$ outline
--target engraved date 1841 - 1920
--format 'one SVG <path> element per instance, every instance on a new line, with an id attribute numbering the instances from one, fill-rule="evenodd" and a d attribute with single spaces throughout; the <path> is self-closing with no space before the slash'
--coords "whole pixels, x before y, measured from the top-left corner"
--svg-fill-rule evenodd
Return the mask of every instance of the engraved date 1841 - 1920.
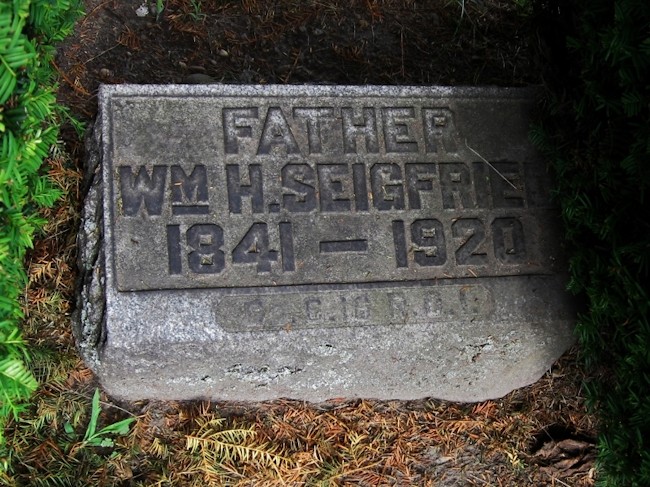
<path id="1" fill-rule="evenodd" d="M 231 256 L 229 260 L 233 265 L 254 264 L 258 273 L 270 272 L 272 264 L 279 263 L 283 272 L 293 272 L 296 267 L 295 261 L 293 227 L 290 221 L 279 222 L 277 234 L 280 245 L 272 246 L 268 223 L 255 221 L 232 249 L 225 249 L 224 228 L 217 224 L 207 223 L 195 224 L 181 230 L 182 224 L 167 225 L 166 229 L 169 270 L 169 274 L 182 274 L 185 264 L 190 272 L 202 274 L 219 274 L 226 268 L 226 252 Z M 480 251 L 486 240 L 485 223 L 477 218 L 456 219 L 451 224 L 451 232 L 445 231 L 443 223 L 436 219 L 417 219 L 408 224 L 403 220 L 392 220 L 391 225 L 394 247 L 394 262 L 397 269 L 412 266 L 443 266 L 448 261 L 446 233 L 460 238 L 460 242 L 453 253 L 456 265 L 483 265 L 488 263 L 488 254 Z M 494 218 L 490 224 L 495 258 L 502 263 L 513 264 L 526 258 L 526 252 L 523 226 L 516 217 Z M 369 243 L 364 239 L 322 240 L 319 245 L 320 253 L 349 252 L 365 252 Z"/>

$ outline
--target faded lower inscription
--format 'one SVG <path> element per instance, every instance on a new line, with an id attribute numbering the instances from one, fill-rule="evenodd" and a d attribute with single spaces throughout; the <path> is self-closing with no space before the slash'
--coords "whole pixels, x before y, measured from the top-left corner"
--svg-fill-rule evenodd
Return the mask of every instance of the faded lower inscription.
<path id="1" fill-rule="evenodd" d="M 489 318 L 493 312 L 494 304 L 490 291 L 482 285 L 465 284 L 430 287 L 383 288 L 371 288 L 341 291 L 335 290 L 315 292 L 311 291 L 276 294 L 268 294 L 224 296 L 215 302 L 215 321 L 229 331 L 241 331 L 290 330 L 304 328 L 321 328 L 347 326 L 399 325 L 410 324 L 443 323 L 461 319 L 482 320 Z"/>

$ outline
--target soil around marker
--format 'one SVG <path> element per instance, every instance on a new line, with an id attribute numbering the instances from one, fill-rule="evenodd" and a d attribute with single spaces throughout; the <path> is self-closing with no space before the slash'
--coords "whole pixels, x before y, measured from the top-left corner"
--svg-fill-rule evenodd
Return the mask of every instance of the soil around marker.
<path id="1" fill-rule="evenodd" d="M 78 116 L 92 117 L 96 111 L 95 97 L 99 83 L 160 84 L 206 82 L 268 84 L 299 84 L 473 85 L 522 86 L 541 83 L 539 63 L 533 52 L 530 22 L 510 1 L 464 2 L 464 9 L 442 2 L 417 2 L 409 0 L 330 2 L 292 0 L 269 2 L 193 2 L 189 0 L 168 0 L 163 11 L 157 16 L 153 7 L 142 18 L 135 13 L 141 1 L 86 0 L 86 17 L 79 22 L 75 35 L 60 48 L 57 62 L 64 79 L 60 92 L 61 100 L 73 106 Z"/>

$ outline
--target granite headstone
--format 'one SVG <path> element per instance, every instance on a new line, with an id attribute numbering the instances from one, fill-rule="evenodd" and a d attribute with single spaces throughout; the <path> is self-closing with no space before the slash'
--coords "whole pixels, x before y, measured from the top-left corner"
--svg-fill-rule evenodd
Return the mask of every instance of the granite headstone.
<path id="1" fill-rule="evenodd" d="M 339 396 L 406 399 L 429 397 L 460 401 L 493 399 L 537 380 L 573 342 L 574 310 L 564 290 L 565 275 L 555 208 L 549 199 L 549 183 L 544 162 L 527 141 L 534 92 L 529 89 L 349 86 L 118 86 L 101 86 L 98 118 L 88 144 L 88 191 L 79 238 L 81 282 L 75 332 L 79 349 L 108 392 L 123 398 L 262 400 L 284 397 L 317 401 Z"/>

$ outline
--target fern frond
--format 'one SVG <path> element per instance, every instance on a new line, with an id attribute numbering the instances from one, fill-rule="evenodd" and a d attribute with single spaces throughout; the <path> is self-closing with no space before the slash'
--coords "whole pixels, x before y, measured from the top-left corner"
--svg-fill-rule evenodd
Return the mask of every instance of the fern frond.
<path id="1" fill-rule="evenodd" d="M 29 370 L 27 369 L 22 361 L 14 357 L 8 357 L 1 361 L 0 362 L 0 383 L 2 383 L 4 388 L 13 383 L 14 387 L 22 389 L 26 392 L 32 392 L 39 386 Z"/>

